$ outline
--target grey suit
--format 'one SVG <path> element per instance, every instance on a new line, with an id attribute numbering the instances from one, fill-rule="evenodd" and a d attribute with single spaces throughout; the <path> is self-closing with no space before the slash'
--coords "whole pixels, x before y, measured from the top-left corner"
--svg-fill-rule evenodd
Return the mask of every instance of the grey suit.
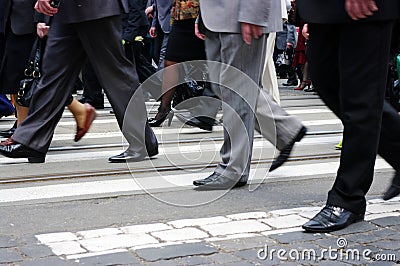
<path id="1" fill-rule="evenodd" d="M 138 93 L 131 99 L 139 85 L 138 78 L 133 64 L 125 58 L 121 41 L 121 20 L 119 14 L 127 9 L 127 2 L 123 0 L 99 0 L 73 1 L 67 0 L 62 2 L 59 9 L 60 13 L 55 15 L 49 33 L 42 66 L 44 75 L 32 100 L 29 115 L 16 131 L 13 137 L 14 140 L 30 148 L 40 152 L 46 153 L 50 144 L 54 130 L 64 110 L 64 105 L 69 95 L 83 63 L 87 55 L 99 80 L 107 95 L 114 110 L 119 126 L 130 145 L 129 150 L 143 154 L 146 152 L 144 133 L 146 133 L 146 145 L 154 147 L 158 144 L 153 133 L 146 123 L 147 119 L 145 106 L 142 94 Z M 130 110 L 126 110 L 129 104 Z"/>
<path id="2" fill-rule="evenodd" d="M 221 175 L 239 181 L 248 181 L 255 125 L 258 131 L 279 149 L 282 149 L 292 141 L 303 126 L 297 118 L 290 116 L 274 102 L 264 90 L 260 90 L 265 54 L 267 34 L 263 34 L 261 38 L 252 40 L 251 45 L 247 45 L 242 39 L 240 21 L 262 26 L 264 33 L 281 30 L 281 18 L 280 1 L 262 0 L 201 0 L 200 5 L 203 22 L 206 28 L 206 47 L 207 59 L 225 64 L 218 69 L 210 69 L 211 80 L 223 84 L 217 92 L 223 103 L 224 129 L 225 140 L 221 150 L 222 163 L 220 163 L 215 172 Z M 242 72 L 238 73 L 233 69 L 229 69 L 228 65 L 236 68 Z M 279 16 L 270 16 L 277 13 Z"/>

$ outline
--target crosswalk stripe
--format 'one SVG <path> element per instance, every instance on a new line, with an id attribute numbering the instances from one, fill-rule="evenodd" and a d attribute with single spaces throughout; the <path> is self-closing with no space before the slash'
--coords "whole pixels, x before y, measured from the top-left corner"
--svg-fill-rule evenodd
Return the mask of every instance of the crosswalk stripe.
<path id="1" fill-rule="evenodd" d="M 149 190 L 183 187 L 190 187 L 193 180 L 206 177 L 205 173 L 193 173 L 188 174 L 168 175 L 163 175 L 159 172 L 157 176 L 146 177 L 142 177 L 135 180 L 134 178 L 101 181 L 97 181 L 50 185 L 7 189 L 3 189 L 0 194 L 0 203 L 5 203 L 22 201 L 50 199 L 77 196 L 93 196 L 112 193 L 131 192 L 138 192 L 142 191 L 142 186 Z M 335 174 L 337 170 L 339 162 L 335 162 L 315 163 L 311 164 L 291 165 L 284 166 L 271 173 L 268 173 L 267 180 L 285 177 L 296 178 L 300 177 L 324 175 Z M 264 168 L 258 169 L 251 169 L 250 176 L 251 183 L 258 183 L 264 180 L 268 169 Z M 376 170 L 390 169 L 391 168 L 383 159 L 377 159 L 375 169 Z"/>
<path id="2" fill-rule="evenodd" d="M 99 151 L 85 151 L 85 153 L 74 153 L 70 152 L 58 154 L 48 154 L 46 157 L 46 162 L 76 161 L 102 159 L 104 159 L 122 152 L 123 150 L 127 148 L 127 143 L 121 139 L 121 149 L 111 149 Z M 186 153 L 207 152 L 218 152 L 221 147 L 221 142 L 212 143 L 208 144 L 204 144 L 199 141 L 199 144 L 185 145 L 180 144 L 176 146 L 170 147 L 162 145 L 159 149 L 160 155 L 169 155 Z M 324 136 L 322 137 L 318 137 L 306 138 L 297 144 L 299 146 L 326 144 L 336 144 L 341 140 L 341 136 Z M 273 148 L 272 144 L 265 140 L 261 139 L 255 140 L 253 145 L 254 149 L 260 149 Z M 26 162 L 26 159 L 16 159 L 1 157 L 0 162 L 4 164 L 11 163 Z"/>

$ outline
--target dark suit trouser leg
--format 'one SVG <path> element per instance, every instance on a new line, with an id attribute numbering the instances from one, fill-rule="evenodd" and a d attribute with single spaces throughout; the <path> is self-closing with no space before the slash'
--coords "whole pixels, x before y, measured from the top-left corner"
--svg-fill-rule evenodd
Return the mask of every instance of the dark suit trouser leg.
<path id="1" fill-rule="evenodd" d="M 99 106 L 104 105 L 104 96 L 101 85 L 100 84 L 96 75 L 93 70 L 92 66 L 88 60 L 86 60 L 82 68 L 82 81 L 84 90 L 83 93 L 83 97 L 85 98 L 85 102 L 86 102 L 95 106 Z"/>
<path id="2" fill-rule="evenodd" d="M 328 196 L 327 203 L 342 207 L 355 213 L 364 213 L 366 206 L 365 196 L 372 182 L 374 166 L 381 132 L 382 113 L 387 72 L 390 39 L 392 23 L 388 22 L 381 22 L 377 23 L 358 23 L 342 25 L 324 25 L 310 24 L 310 38 L 308 53 L 313 81 L 321 97 L 325 102 L 341 119 L 344 126 L 343 145 L 337 178 Z"/>
<path id="3" fill-rule="evenodd" d="M 145 141 L 144 137 L 146 134 L 146 144 L 156 144 L 154 134 L 150 127 L 147 124 L 147 114 L 142 91 L 138 90 L 139 82 L 134 65 L 124 55 L 123 47 L 120 40 L 122 28 L 121 21 L 119 16 L 114 16 L 97 20 L 80 23 L 76 28 L 79 37 L 90 62 L 111 104 L 116 116 L 119 126 L 130 145 L 129 149 L 136 152 L 145 153 Z M 147 143 L 151 138 L 153 143 Z"/>
<path id="4" fill-rule="evenodd" d="M 65 25 L 59 24 L 54 18 L 49 34 L 43 59 L 42 68 L 43 75 L 36 92 L 33 96 L 29 110 L 29 115 L 18 128 L 13 135 L 14 140 L 40 152 L 46 153 L 52 139 L 55 127 L 60 119 L 65 108 L 65 105 L 81 68 L 85 55 L 75 30 L 71 25 Z"/>

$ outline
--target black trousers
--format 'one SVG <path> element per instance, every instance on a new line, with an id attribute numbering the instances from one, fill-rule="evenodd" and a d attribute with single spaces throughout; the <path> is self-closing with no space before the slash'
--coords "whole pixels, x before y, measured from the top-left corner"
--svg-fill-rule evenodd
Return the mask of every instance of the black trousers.
<path id="1" fill-rule="evenodd" d="M 37 89 L 33 97 L 28 116 L 15 132 L 13 139 L 35 150 L 46 153 L 50 144 L 55 128 L 65 108 L 64 104 L 69 96 L 72 87 L 78 75 L 87 56 L 100 82 L 106 93 L 115 113 L 119 126 L 129 143 L 129 150 L 146 154 L 146 146 L 152 148 L 158 143 L 153 132 L 147 123 L 146 109 L 142 92 L 138 90 L 139 81 L 133 64 L 125 58 L 121 40 L 121 20 L 119 16 L 115 16 L 72 24 L 64 24 L 55 16 L 49 33 L 42 66 L 43 74 Z"/>
<path id="2" fill-rule="evenodd" d="M 400 117 L 390 105 L 384 101 L 384 97 L 388 67 L 390 42 L 393 24 L 390 20 L 383 22 L 354 23 L 338 25 L 309 24 L 310 37 L 308 55 L 313 83 L 322 99 L 327 105 L 342 121 L 344 126 L 343 141 L 340 163 L 335 182 L 328 195 L 327 203 L 344 208 L 358 214 L 364 213 L 366 206 L 365 196 L 371 186 L 377 152 L 396 170 L 400 170 Z"/>

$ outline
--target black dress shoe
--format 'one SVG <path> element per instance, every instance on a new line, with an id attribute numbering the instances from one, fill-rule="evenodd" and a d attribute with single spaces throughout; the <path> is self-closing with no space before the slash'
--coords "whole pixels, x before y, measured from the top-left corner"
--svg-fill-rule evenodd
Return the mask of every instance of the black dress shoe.
<path id="1" fill-rule="evenodd" d="M 343 209 L 343 208 L 330 205 L 326 205 L 317 215 L 308 222 L 301 227 L 307 231 L 305 232 L 314 232 L 325 233 L 334 231 L 339 230 L 345 228 L 351 224 L 364 220 L 364 215 L 354 213 L 350 211 Z"/>
<path id="2" fill-rule="evenodd" d="M 150 151 L 149 149 L 147 152 L 149 154 L 143 154 L 136 152 L 127 150 L 119 155 L 113 156 L 109 158 L 109 162 L 115 163 L 132 162 L 136 162 L 144 160 L 148 155 L 149 158 L 158 154 L 158 147 Z"/>
<path id="3" fill-rule="evenodd" d="M 238 188 L 246 185 L 247 183 L 248 182 L 240 181 L 236 181 L 220 175 L 220 174 L 214 172 L 213 174 L 208 177 L 207 178 L 193 181 L 193 185 L 197 186 L 196 190 L 224 190 L 234 188 Z"/>
<path id="4" fill-rule="evenodd" d="M 14 133 L 17 127 L 17 122 L 15 122 L 12 128 L 8 129 L 9 130 L 4 130 L 0 131 L 0 135 L 1 137 L 10 138 Z"/>
<path id="5" fill-rule="evenodd" d="M 18 143 L 11 141 L 8 145 L 0 145 L 0 154 L 10 158 L 28 158 L 29 163 L 43 163 L 45 160 L 45 154 L 34 150 L 27 147 L 19 143 Z"/>
<path id="6" fill-rule="evenodd" d="M 205 117 L 197 117 L 187 116 L 181 113 L 175 113 L 176 117 L 183 123 L 190 126 L 197 127 L 204 130 L 208 131 L 212 131 L 213 125 L 215 124 L 215 120 L 211 118 Z"/>
<path id="7" fill-rule="evenodd" d="M 298 85 L 298 81 L 297 80 L 293 81 L 289 81 L 289 79 L 287 82 L 282 84 L 284 86 L 297 86 Z"/>
<path id="8" fill-rule="evenodd" d="M 385 193 L 383 197 L 384 200 L 389 200 L 399 195 L 400 195 L 400 186 L 399 186 L 392 184 Z"/>
<path id="9" fill-rule="evenodd" d="M 284 164 L 288 159 L 294 146 L 295 142 L 299 142 L 305 135 L 307 131 L 307 128 L 303 126 L 300 130 L 296 137 L 283 149 L 281 151 L 278 157 L 273 161 L 269 170 L 271 172 L 273 171 Z"/>
<path id="10" fill-rule="evenodd" d="M 393 178 L 391 186 L 388 189 L 384 194 L 383 199 L 386 200 L 392 199 L 400 194 L 400 170 L 397 170 L 395 175 Z"/>

